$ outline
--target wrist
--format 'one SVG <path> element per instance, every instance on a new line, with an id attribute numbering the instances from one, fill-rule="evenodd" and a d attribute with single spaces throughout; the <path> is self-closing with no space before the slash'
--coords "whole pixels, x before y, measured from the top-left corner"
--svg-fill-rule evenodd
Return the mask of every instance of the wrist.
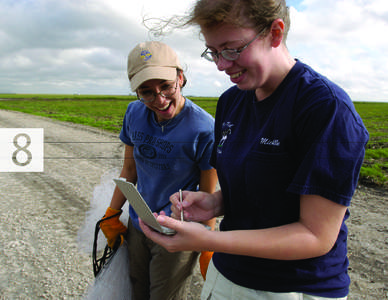
<path id="1" fill-rule="evenodd" d="M 104 217 L 109 217 L 117 214 L 121 214 L 122 212 L 122 210 L 121 209 L 117 209 L 110 207 L 108 207 L 105 213 Z"/>
<path id="2" fill-rule="evenodd" d="M 214 198 L 212 200 L 214 204 L 214 217 L 224 216 L 224 210 L 222 193 L 220 189 L 219 191 L 215 192 L 210 195 Z"/>
<path id="3" fill-rule="evenodd" d="M 214 239 L 218 238 L 217 237 L 217 236 L 213 234 L 217 233 L 217 231 L 211 230 L 206 229 L 206 232 L 203 232 L 201 235 L 200 239 L 197 240 L 196 243 L 198 245 L 198 249 L 197 247 L 196 251 L 201 252 L 213 252 L 214 250 Z"/>

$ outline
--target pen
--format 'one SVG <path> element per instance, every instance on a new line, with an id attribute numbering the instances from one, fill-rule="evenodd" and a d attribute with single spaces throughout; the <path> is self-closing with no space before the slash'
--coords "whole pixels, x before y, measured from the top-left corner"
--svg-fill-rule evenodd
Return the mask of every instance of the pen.
<path id="1" fill-rule="evenodd" d="M 184 215 L 182 201 L 183 201 L 182 196 L 182 191 L 183 190 L 179 189 L 179 193 L 181 206 L 181 221 L 184 221 Z"/>

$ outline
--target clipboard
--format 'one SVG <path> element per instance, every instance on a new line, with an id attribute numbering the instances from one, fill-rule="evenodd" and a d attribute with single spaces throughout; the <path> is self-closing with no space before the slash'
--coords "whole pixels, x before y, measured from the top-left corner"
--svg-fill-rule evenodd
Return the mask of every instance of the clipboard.
<path id="1" fill-rule="evenodd" d="M 127 199 L 137 214 L 142 220 L 142 221 L 155 230 L 161 233 L 168 235 L 173 235 L 177 232 L 175 230 L 165 227 L 159 224 L 156 219 L 151 210 L 136 188 L 133 183 L 127 181 L 123 178 L 118 179 L 113 179 L 116 184 L 121 191 Z"/>

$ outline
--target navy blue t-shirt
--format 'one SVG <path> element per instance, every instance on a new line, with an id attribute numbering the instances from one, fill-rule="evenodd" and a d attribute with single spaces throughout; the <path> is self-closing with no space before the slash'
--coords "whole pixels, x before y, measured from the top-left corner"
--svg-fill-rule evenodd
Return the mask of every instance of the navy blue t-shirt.
<path id="1" fill-rule="evenodd" d="M 220 226 L 221 231 L 268 228 L 299 221 L 299 194 L 313 194 L 318 195 L 348 207 L 357 184 L 359 172 L 363 160 L 365 146 L 368 140 L 368 134 L 348 95 L 339 87 L 304 64 L 298 61 L 277 89 L 270 97 L 258 102 L 253 91 L 244 91 L 233 86 L 220 97 L 217 107 L 215 129 L 215 144 L 212 155 L 212 165 L 217 169 L 225 207 L 225 214 Z M 336 243 L 328 254 L 316 258 L 293 261 L 274 260 L 220 253 L 214 253 L 213 260 L 216 268 L 227 278 L 235 283 L 248 288 L 276 292 L 301 292 L 326 297 L 343 297 L 347 295 L 350 281 L 347 271 L 348 264 L 347 253 L 347 229 L 345 222 L 349 215 L 347 211 Z"/>

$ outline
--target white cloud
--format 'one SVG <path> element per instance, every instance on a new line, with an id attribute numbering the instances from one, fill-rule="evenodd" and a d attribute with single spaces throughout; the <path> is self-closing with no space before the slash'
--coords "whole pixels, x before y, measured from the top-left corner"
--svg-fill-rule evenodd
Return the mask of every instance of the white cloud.
<path id="1" fill-rule="evenodd" d="M 351 96 L 355 100 L 388 100 L 388 95 L 383 83 L 388 81 L 388 64 L 385 56 L 388 49 L 388 40 L 385 36 L 388 31 L 388 2 L 376 0 L 328 0 L 324 1 L 314 0 L 305 0 L 302 4 L 303 10 L 298 12 L 294 9 L 291 10 L 292 22 L 288 43 L 291 53 L 342 86 Z"/>
<path id="2" fill-rule="evenodd" d="M 195 1 L 159 0 L 139 1 L 117 0 L 68 0 L 64 1 L 48 0 L 1 0 L 0 9 L 3 13 L 0 19 L 0 92 L 37 93 L 83 93 L 126 94 L 130 92 L 126 71 L 126 60 L 128 52 L 139 42 L 153 39 L 142 24 L 143 16 L 159 18 L 185 13 Z M 385 56 L 388 50 L 388 0 L 290 0 L 292 21 L 291 29 L 288 39 L 288 46 L 293 56 L 300 59 L 342 86 L 355 100 L 388 100 L 388 61 Z M 189 82 L 185 89 L 186 95 L 216 96 L 232 85 L 226 75 L 218 71 L 214 65 L 200 58 L 200 54 L 204 47 L 204 42 L 200 40 L 198 30 L 194 28 L 186 30 L 177 30 L 171 35 L 159 38 L 175 49 L 184 65 Z"/>

